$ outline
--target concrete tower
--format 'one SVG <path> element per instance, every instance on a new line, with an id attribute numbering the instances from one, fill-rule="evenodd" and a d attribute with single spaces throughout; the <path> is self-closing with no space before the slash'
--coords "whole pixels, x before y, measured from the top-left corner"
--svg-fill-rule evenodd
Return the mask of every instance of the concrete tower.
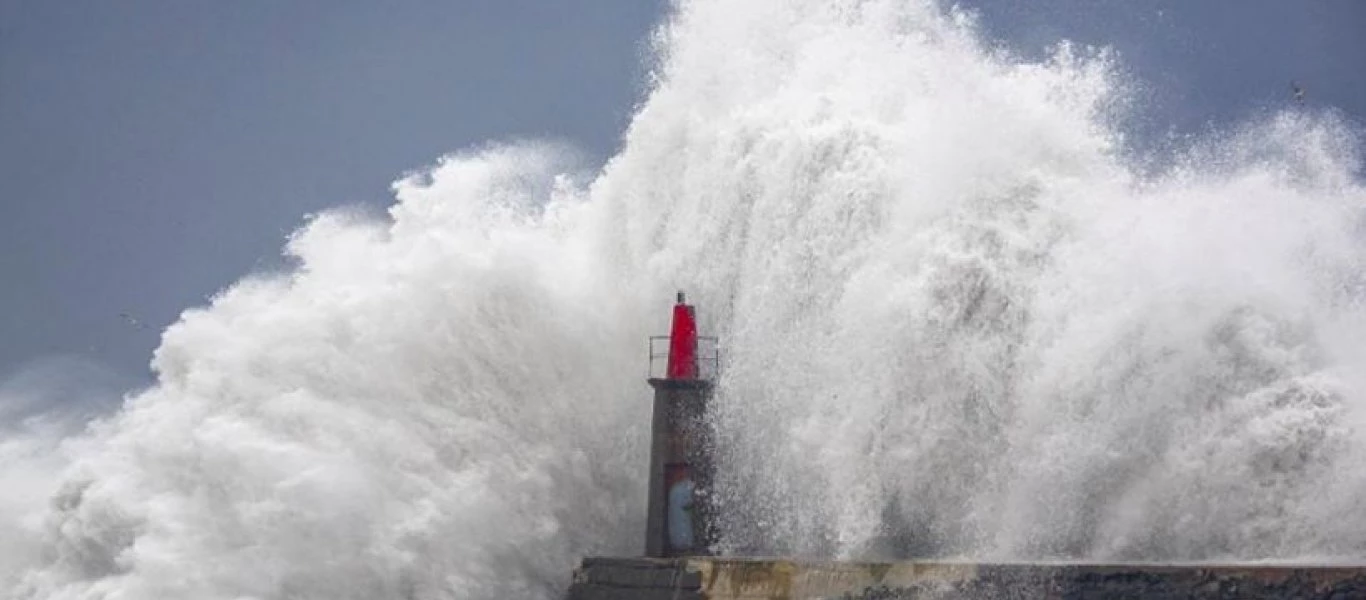
<path id="1" fill-rule="evenodd" d="M 707 494 L 712 478 L 709 429 L 705 420 L 717 359 L 714 338 L 698 337 L 694 308 L 687 304 L 683 293 L 679 291 L 673 311 L 670 336 L 650 339 L 651 376 L 648 381 L 654 390 L 646 547 L 646 557 L 669 557 L 705 555 L 714 540 L 713 513 Z M 653 377 L 656 358 L 667 358 L 663 377 Z M 699 354 L 699 340 L 707 342 L 711 347 Z M 667 342 L 667 353 L 658 352 L 657 347 L 659 342 Z"/>

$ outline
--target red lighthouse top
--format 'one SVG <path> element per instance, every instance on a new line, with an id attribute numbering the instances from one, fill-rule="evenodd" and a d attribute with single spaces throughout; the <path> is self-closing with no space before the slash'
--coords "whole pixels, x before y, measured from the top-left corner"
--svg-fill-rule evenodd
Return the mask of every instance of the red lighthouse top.
<path id="1" fill-rule="evenodd" d="M 684 294 L 680 291 L 677 295 L 677 302 L 673 310 L 666 378 L 671 379 L 696 379 L 698 375 L 698 339 L 694 308 L 686 303 Z"/>

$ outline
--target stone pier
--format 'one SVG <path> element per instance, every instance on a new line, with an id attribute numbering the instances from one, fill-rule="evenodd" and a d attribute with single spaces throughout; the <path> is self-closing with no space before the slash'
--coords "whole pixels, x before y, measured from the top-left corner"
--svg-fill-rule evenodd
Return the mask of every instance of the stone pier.
<path id="1" fill-rule="evenodd" d="M 832 599 L 848 600 L 937 599 L 1009 600 L 1042 599 L 1315 599 L 1342 600 L 1366 598 L 1366 566 L 1325 566 L 1253 564 L 1094 564 L 1072 563 L 981 563 L 942 561 L 872 562 L 828 562 L 773 559 L 699 557 L 668 559 L 622 558 L 587 558 L 575 572 L 569 600 L 765 600 Z"/>

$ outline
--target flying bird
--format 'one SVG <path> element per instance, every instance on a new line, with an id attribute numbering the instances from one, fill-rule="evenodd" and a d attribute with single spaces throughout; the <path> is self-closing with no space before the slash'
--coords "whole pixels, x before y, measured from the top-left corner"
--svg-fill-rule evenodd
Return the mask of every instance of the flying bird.
<path id="1" fill-rule="evenodd" d="M 118 315 L 129 325 L 137 329 L 146 329 L 147 325 L 129 314 L 130 313 L 123 312 Z"/>

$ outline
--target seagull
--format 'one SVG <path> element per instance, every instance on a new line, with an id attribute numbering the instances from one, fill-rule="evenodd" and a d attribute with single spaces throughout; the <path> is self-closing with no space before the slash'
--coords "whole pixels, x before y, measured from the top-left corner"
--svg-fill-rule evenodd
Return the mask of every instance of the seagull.
<path id="1" fill-rule="evenodd" d="M 147 325 L 143 323 L 128 313 L 123 312 L 118 315 L 127 322 L 131 326 L 137 329 L 146 329 Z"/>

